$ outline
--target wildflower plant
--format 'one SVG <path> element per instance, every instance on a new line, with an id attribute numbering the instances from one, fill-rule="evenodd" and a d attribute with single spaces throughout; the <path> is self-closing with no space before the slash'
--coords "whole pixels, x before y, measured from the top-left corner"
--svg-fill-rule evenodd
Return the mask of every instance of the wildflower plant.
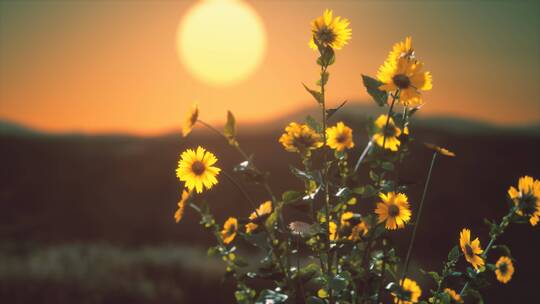
<path id="1" fill-rule="evenodd" d="M 235 116 L 227 112 L 227 123 L 222 131 L 201 120 L 198 108 L 194 107 L 188 114 L 182 129 L 186 137 L 197 122 L 219 135 L 245 159 L 233 168 L 234 174 L 221 169 L 217 155 L 201 147 L 181 153 L 176 175 L 184 186 L 177 211 L 173 216 L 178 223 L 181 219 L 187 204 L 201 215 L 201 224 L 215 236 L 217 244 L 209 249 L 209 255 L 220 255 L 226 266 L 226 276 L 236 282 L 235 298 L 238 303 L 390 303 L 463 303 L 467 298 L 481 298 L 479 290 L 492 277 L 505 284 L 510 281 L 515 270 L 511 251 L 504 245 L 496 242 L 511 224 L 529 223 L 536 226 L 540 216 L 540 181 L 527 176 L 521 178 L 516 186 L 508 189 L 509 212 L 499 221 L 485 221 L 491 228 L 486 248 L 475 233 L 465 228 L 458 234 L 440 271 L 421 271 L 434 281 L 430 286 L 421 287 L 409 272 L 409 264 L 414 251 L 415 239 L 428 193 L 431 174 L 438 157 L 444 157 L 443 161 L 450 161 L 456 154 L 432 143 L 424 146 L 433 152 L 421 198 L 408 196 L 408 186 L 396 178 L 399 166 L 408 156 L 413 134 L 409 131 L 412 117 L 424 103 L 424 93 L 432 89 L 432 74 L 424 69 L 424 64 L 417 55 L 410 37 L 395 44 L 377 72 L 376 78 L 361 75 L 367 93 L 382 110 L 382 114 L 373 120 L 367 131 L 371 137 L 363 142 L 354 142 L 353 128 L 340 121 L 332 122 L 335 113 L 344 107 L 345 102 L 334 108 L 328 107 L 326 87 L 330 79 L 330 69 L 336 59 L 336 52 L 346 46 L 352 33 L 348 19 L 333 16 L 332 10 L 327 10 L 312 22 L 309 46 L 316 52 L 319 77 L 315 87 L 303 86 L 319 106 L 320 116 L 317 120 L 309 115 L 304 122 L 292 122 L 285 127 L 283 135 L 276 139 L 287 152 L 298 154 L 302 167 L 291 167 L 291 174 L 302 181 L 304 189 L 291 189 L 279 195 L 272 190 L 267 175 L 243 149 L 236 135 Z M 250 214 L 232 215 L 222 223 L 216 221 L 211 211 L 211 205 L 204 200 L 204 194 L 220 182 L 229 182 L 237 189 L 252 210 Z M 259 250 L 263 257 L 259 262 L 249 263 L 241 255 L 236 245 L 239 238 Z M 406 251 L 402 252 L 392 244 L 392 235 L 405 230 L 413 230 Z M 259 202 L 253 200 L 238 179 L 266 190 L 266 200 Z M 291 221 L 290 210 L 301 210 L 300 215 L 296 212 Z"/>

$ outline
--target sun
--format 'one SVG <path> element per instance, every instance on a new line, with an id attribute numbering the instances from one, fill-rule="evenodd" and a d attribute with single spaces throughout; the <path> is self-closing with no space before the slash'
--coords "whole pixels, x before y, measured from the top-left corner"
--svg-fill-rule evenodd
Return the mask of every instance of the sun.
<path id="1" fill-rule="evenodd" d="M 204 0 L 191 7 L 182 19 L 177 32 L 177 47 L 181 61 L 190 73 L 196 78 L 212 86 L 228 86 L 236 84 L 249 77 L 261 63 L 265 53 L 266 43 L 266 35 L 263 23 L 257 12 L 241 0 Z"/>

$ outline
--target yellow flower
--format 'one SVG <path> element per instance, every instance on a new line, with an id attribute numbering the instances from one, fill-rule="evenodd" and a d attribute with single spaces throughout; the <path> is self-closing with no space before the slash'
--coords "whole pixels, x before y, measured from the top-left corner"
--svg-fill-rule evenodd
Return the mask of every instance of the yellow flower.
<path id="1" fill-rule="evenodd" d="M 250 223 L 249 223 L 245 225 L 246 233 L 250 233 L 254 231 L 254 230 L 258 228 L 258 224 L 254 222 L 259 222 L 266 218 L 271 212 L 272 214 L 272 203 L 271 201 L 267 201 L 259 205 L 255 212 L 251 213 L 249 217 Z"/>
<path id="2" fill-rule="evenodd" d="M 390 230 L 394 230 L 398 228 L 403 228 L 405 224 L 410 220 L 412 214 L 409 205 L 407 196 L 402 193 L 398 193 L 390 192 L 386 194 L 380 192 L 379 196 L 383 201 L 378 203 L 375 212 L 378 216 L 378 223 L 386 222 L 385 227 Z"/>
<path id="3" fill-rule="evenodd" d="M 361 221 L 361 222 L 354 226 L 353 227 L 350 235 L 348 238 L 348 240 L 350 240 L 354 242 L 359 241 L 363 235 L 364 236 L 367 235 L 367 234 L 369 230 L 367 224 L 363 221 Z"/>
<path id="4" fill-rule="evenodd" d="M 437 153 L 441 154 L 445 156 L 451 157 L 455 157 L 456 155 L 455 153 L 444 148 L 433 144 L 428 143 L 424 143 L 426 147 L 437 152 Z"/>
<path id="5" fill-rule="evenodd" d="M 319 148 L 323 145 L 323 142 L 320 135 L 308 126 L 305 124 L 299 124 L 292 121 L 285 129 L 285 133 L 280 137 L 279 142 L 284 146 L 285 150 L 290 152 L 309 153 L 309 151 Z"/>
<path id="6" fill-rule="evenodd" d="M 401 41 L 395 44 L 394 45 L 392 50 L 388 56 L 388 61 L 392 61 L 395 62 L 400 58 L 404 57 L 410 59 L 415 59 L 414 49 L 412 47 L 412 37 L 408 36 L 404 41 Z"/>
<path id="7" fill-rule="evenodd" d="M 333 241 L 337 240 L 338 236 L 337 229 L 337 224 L 331 221 L 329 223 L 329 238 L 332 242 Z"/>
<path id="8" fill-rule="evenodd" d="M 212 166 L 218 161 L 214 154 L 199 146 L 196 150 L 188 149 L 181 154 L 178 167 L 176 170 L 176 175 L 180 180 L 185 182 L 186 187 L 191 191 L 195 188 L 197 193 L 201 193 L 203 190 L 203 186 L 207 189 L 211 189 L 213 185 L 218 183 L 216 177 L 222 169 Z"/>
<path id="9" fill-rule="evenodd" d="M 330 47 L 335 50 L 340 50 L 345 45 L 346 45 L 351 38 L 352 30 L 348 27 L 350 23 L 347 19 L 339 17 L 340 16 L 333 18 L 333 11 L 326 9 L 323 14 L 311 22 L 312 33 L 312 37 L 309 43 L 309 45 L 312 49 L 317 50 L 317 46 L 315 42 L 316 41 L 321 45 L 325 47 Z"/>
<path id="10" fill-rule="evenodd" d="M 224 244 L 228 244 L 232 242 L 236 236 L 238 227 L 238 223 L 237 219 L 233 217 L 229 217 L 225 222 L 222 230 L 220 233 Z"/>
<path id="11" fill-rule="evenodd" d="M 342 213 L 340 220 L 340 223 L 342 227 L 345 227 L 350 225 L 350 223 L 349 221 L 354 217 L 354 213 L 349 211 Z"/>
<path id="12" fill-rule="evenodd" d="M 354 146 L 352 131 L 352 129 L 347 126 L 342 122 L 338 122 L 336 126 L 328 128 L 326 129 L 327 144 L 329 147 L 338 151 L 344 151 L 342 150 L 353 148 Z"/>
<path id="13" fill-rule="evenodd" d="M 191 191 L 189 191 L 183 190 L 180 201 L 178 203 L 178 208 L 174 215 L 174 217 L 177 224 L 182 218 L 184 213 L 185 205 L 191 194 Z"/>
<path id="14" fill-rule="evenodd" d="M 448 288 L 446 288 L 445 287 L 444 292 L 448 294 L 452 300 L 456 303 L 463 303 L 463 301 L 461 297 L 457 292 L 452 289 Z"/>
<path id="15" fill-rule="evenodd" d="M 399 89 L 399 102 L 405 106 L 416 106 L 421 104 L 422 102 L 420 91 L 427 91 L 432 89 L 432 78 L 431 73 L 422 71 L 423 65 L 421 62 L 404 57 L 400 57 L 396 61 L 390 60 L 385 61 L 383 65 L 378 69 L 377 77 L 383 84 L 378 89 L 389 92 L 393 92 Z"/>
<path id="16" fill-rule="evenodd" d="M 514 271 L 514 267 L 512 261 L 509 257 L 505 256 L 501 256 L 498 260 L 495 265 L 496 267 L 495 273 L 496 273 L 497 280 L 505 284 L 510 281 L 513 275 Z"/>
<path id="17" fill-rule="evenodd" d="M 192 131 L 193 127 L 197 121 L 199 112 L 198 113 L 198 108 L 196 104 L 194 104 L 191 110 L 186 117 L 184 121 L 184 123 L 182 127 L 182 133 L 183 137 L 187 137 L 190 132 Z"/>
<path id="18" fill-rule="evenodd" d="M 375 134 L 373 135 L 373 139 L 377 144 L 378 146 L 383 147 L 384 142 L 384 148 L 393 151 L 397 151 L 399 147 L 401 142 L 398 138 L 401 134 L 401 130 L 396 126 L 392 117 L 390 117 L 389 121 L 388 116 L 383 114 L 378 117 L 375 121 Z M 385 128 L 387 120 L 388 120 L 388 125 L 386 128 L 386 137 L 385 134 Z"/>
<path id="19" fill-rule="evenodd" d="M 480 244 L 480 240 L 477 238 L 470 242 L 470 229 L 463 229 L 460 233 L 460 246 L 463 253 L 467 261 L 476 269 L 484 265 L 484 259 L 479 255 L 483 253 Z"/>
<path id="20" fill-rule="evenodd" d="M 540 218 L 540 181 L 536 180 L 529 176 L 524 176 L 519 179 L 518 184 L 518 189 L 512 186 L 508 189 L 508 194 L 515 206 L 518 206 L 516 213 L 521 216 L 527 216 L 532 226 L 536 226 Z"/>
<path id="21" fill-rule="evenodd" d="M 405 277 L 404 281 L 400 279 L 400 286 L 402 286 L 401 293 L 403 297 L 400 297 L 397 293 L 392 292 L 394 299 L 394 303 L 403 304 L 408 304 L 417 303 L 422 293 L 421 289 L 415 281 Z"/>

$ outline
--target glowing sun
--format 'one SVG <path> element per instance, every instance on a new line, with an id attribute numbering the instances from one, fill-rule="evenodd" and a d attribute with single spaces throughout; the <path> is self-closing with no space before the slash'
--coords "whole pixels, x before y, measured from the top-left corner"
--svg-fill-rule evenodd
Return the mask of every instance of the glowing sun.
<path id="1" fill-rule="evenodd" d="M 180 23 L 177 33 L 177 48 L 182 62 L 191 74 L 205 83 L 216 86 L 228 86 L 239 82 L 245 79 L 253 73 L 262 61 L 265 52 L 266 42 L 266 36 L 263 23 L 257 12 L 245 3 L 239 0 L 206 0 L 198 3 L 191 7 Z"/>

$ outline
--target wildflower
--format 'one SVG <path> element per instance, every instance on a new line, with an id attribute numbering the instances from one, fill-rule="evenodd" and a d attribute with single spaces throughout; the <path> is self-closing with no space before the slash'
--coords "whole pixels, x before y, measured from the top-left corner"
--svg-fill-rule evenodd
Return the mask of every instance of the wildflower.
<path id="1" fill-rule="evenodd" d="M 495 265 L 496 266 L 495 273 L 498 281 L 505 284 L 510 281 L 513 275 L 514 271 L 514 267 L 512 261 L 509 257 L 505 256 L 501 256 L 498 260 Z"/>
<path id="2" fill-rule="evenodd" d="M 456 303 L 463 303 L 463 301 L 461 297 L 457 292 L 452 289 L 448 288 L 446 288 L 445 287 L 444 292 L 448 294 L 452 300 Z"/>
<path id="3" fill-rule="evenodd" d="M 285 133 L 280 137 L 279 141 L 284 147 L 286 151 L 291 152 L 298 152 L 303 154 L 307 153 L 311 150 L 319 148 L 323 145 L 323 142 L 320 135 L 308 126 L 305 124 L 299 124 L 292 121 L 285 129 Z"/>
<path id="4" fill-rule="evenodd" d="M 254 222 L 260 222 L 266 218 L 271 212 L 272 214 L 272 203 L 271 201 L 267 201 L 263 203 L 249 216 L 250 223 L 249 221 L 249 223 L 245 225 L 246 233 L 250 233 L 257 229 L 258 228 L 258 224 Z"/>
<path id="5" fill-rule="evenodd" d="M 403 279 L 405 280 L 400 280 L 401 292 L 399 294 L 392 292 L 394 299 L 394 303 L 403 304 L 408 304 L 417 303 L 422 293 L 421 289 L 415 281 L 408 278 Z"/>
<path id="6" fill-rule="evenodd" d="M 384 143 L 384 148 L 393 151 L 397 151 L 401 143 L 398 137 L 402 134 L 401 130 L 396 126 L 392 117 L 388 118 L 388 116 L 383 114 L 378 117 L 375 121 L 375 134 L 373 135 L 373 139 L 381 148 Z M 387 121 L 389 122 L 387 126 Z"/>
<path id="7" fill-rule="evenodd" d="M 337 224 L 332 221 L 330 221 L 329 224 L 329 238 L 332 242 L 333 241 L 337 240 L 338 235 L 337 230 Z"/>
<path id="8" fill-rule="evenodd" d="M 401 41 L 395 44 L 394 45 L 391 52 L 389 53 L 387 61 L 390 61 L 395 62 L 400 58 L 404 57 L 412 60 L 416 59 L 414 50 L 412 47 L 412 37 L 408 36 L 409 37 L 406 37 L 404 41 Z"/>
<path id="9" fill-rule="evenodd" d="M 350 224 L 349 220 L 350 221 L 354 216 L 354 213 L 347 211 L 342 214 L 340 219 L 340 223 L 342 227 L 345 226 L 349 226 Z"/>
<path id="10" fill-rule="evenodd" d="M 529 217 L 529 221 L 533 227 L 534 226 L 537 225 L 540 217 L 540 181 L 536 180 L 529 176 L 524 176 L 519 179 L 518 184 L 518 189 L 512 186 L 508 189 L 508 194 L 515 206 L 518 206 L 516 213 L 521 216 Z"/>
<path id="11" fill-rule="evenodd" d="M 378 89 L 389 92 L 393 92 L 399 90 L 399 100 L 403 106 L 416 106 L 421 104 L 422 102 L 420 91 L 427 91 L 432 89 L 432 78 L 431 73 L 422 71 L 423 65 L 421 62 L 404 57 L 400 57 L 395 61 L 389 60 L 385 61 L 378 71 L 377 77 L 383 84 Z"/>
<path id="12" fill-rule="evenodd" d="M 229 217 L 225 222 L 222 230 L 220 233 L 224 244 L 228 244 L 232 242 L 234 239 L 237 233 L 238 225 L 238 221 L 237 219 L 233 217 Z"/>
<path id="13" fill-rule="evenodd" d="M 454 157 L 456 156 L 455 153 L 439 146 L 432 144 L 428 143 L 424 143 L 426 147 L 437 152 L 437 153 L 450 157 Z"/>
<path id="14" fill-rule="evenodd" d="M 325 47 L 330 47 L 335 50 L 340 50 L 345 45 L 346 45 L 351 38 L 352 30 L 348 27 L 350 23 L 347 19 L 339 17 L 340 16 L 333 18 L 333 11 L 326 9 L 323 14 L 311 22 L 312 32 L 312 37 L 308 45 L 313 49 L 318 50 L 317 43 Z"/>
<path id="15" fill-rule="evenodd" d="M 185 182 L 186 187 L 191 191 L 195 188 L 197 193 L 201 193 L 203 190 L 203 186 L 207 189 L 211 189 L 218 181 L 216 177 L 222 169 L 212 166 L 218 161 L 214 154 L 199 146 L 196 150 L 188 149 L 181 154 L 181 158 L 177 169 L 176 170 L 176 175 L 180 180 Z"/>
<path id="16" fill-rule="evenodd" d="M 483 253 L 483 251 L 480 246 L 480 242 L 478 238 L 477 238 L 471 242 L 470 239 L 470 229 L 463 229 L 460 233 L 460 246 L 463 253 L 467 261 L 476 269 L 483 266 L 484 262 L 483 258 L 479 255 Z"/>
<path id="17" fill-rule="evenodd" d="M 183 137 L 187 137 L 190 132 L 192 131 L 193 127 L 197 121 L 198 117 L 198 108 L 196 104 L 194 104 L 191 110 L 186 117 L 184 121 L 184 123 L 182 127 L 182 135 Z"/>
<path id="18" fill-rule="evenodd" d="M 378 223 L 386 222 L 385 227 L 390 230 L 394 230 L 398 228 L 403 228 L 405 224 L 410 220 L 411 216 L 411 212 L 407 196 L 402 193 L 398 193 L 390 192 L 386 194 L 380 192 L 379 196 L 382 200 L 382 202 L 377 203 L 377 207 L 374 213 L 378 214 Z"/>
<path id="19" fill-rule="evenodd" d="M 348 238 L 348 240 L 355 242 L 360 240 L 362 236 L 368 235 L 367 234 L 369 230 L 367 224 L 363 221 L 361 221 L 361 222 L 354 226 L 353 227 L 350 235 Z"/>
<path id="20" fill-rule="evenodd" d="M 329 147 L 338 151 L 342 151 L 346 149 L 354 148 L 354 145 L 352 133 L 352 129 L 348 127 L 342 122 L 338 122 L 334 127 L 327 128 L 326 133 L 327 140 L 327 144 Z"/>
<path id="21" fill-rule="evenodd" d="M 185 205 L 191 194 L 191 192 L 189 191 L 183 190 L 180 201 L 178 203 L 178 208 L 174 215 L 174 217 L 177 224 L 182 218 L 184 213 Z"/>

